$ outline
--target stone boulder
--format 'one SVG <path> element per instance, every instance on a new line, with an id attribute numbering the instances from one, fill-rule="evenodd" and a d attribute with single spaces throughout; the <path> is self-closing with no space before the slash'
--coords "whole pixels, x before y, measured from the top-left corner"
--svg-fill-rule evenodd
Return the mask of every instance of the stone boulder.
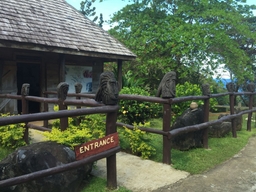
<path id="1" fill-rule="evenodd" d="M 53 167 L 59 166 L 75 161 L 75 152 L 68 147 L 54 142 L 49 141 L 45 142 L 41 142 L 32 144 L 28 146 L 21 147 L 12 153 L 0 162 L 0 180 L 2 180 L 31 173 Z M 77 191 L 80 186 L 82 182 L 90 173 L 92 169 L 92 164 L 89 164 L 82 167 L 68 171 L 34 180 L 21 184 L 5 188 L 0 190 L 2 192 L 70 192 Z"/>
<path id="2" fill-rule="evenodd" d="M 180 150 L 188 150 L 191 148 L 198 147 L 202 147 L 202 140 L 203 130 L 199 130 L 199 131 L 192 132 L 179 135 L 174 137 L 171 142 L 172 144 L 172 148 L 174 148 Z M 171 130 L 178 129 L 187 126 L 199 124 L 204 122 L 204 118 L 203 111 L 201 108 L 188 108 L 181 116 L 177 118 L 175 122 L 171 128 Z"/>
<path id="3" fill-rule="evenodd" d="M 226 135 L 232 131 L 232 127 L 231 120 L 229 120 L 224 122 L 223 122 L 219 124 L 214 125 L 209 127 L 209 136 L 211 137 L 218 138 L 226 136 Z M 236 127 L 236 131 L 240 131 L 242 128 L 243 119 L 242 116 L 238 116 L 240 117 L 235 118 Z M 226 116 L 231 115 L 229 114 L 221 114 L 218 116 L 218 120 L 219 119 Z M 239 108 L 238 110 L 237 108 L 235 111 L 235 114 L 240 112 Z"/>
<path id="4" fill-rule="evenodd" d="M 209 133 L 208 131 L 209 137 L 218 138 L 224 137 L 231 132 L 231 122 L 222 122 L 222 123 L 214 125 L 209 127 Z"/>
<path id="5" fill-rule="evenodd" d="M 237 117 L 235 119 L 236 127 L 236 131 L 241 131 L 242 129 L 243 120 L 242 116 Z M 240 108 L 236 108 L 234 112 L 236 114 L 242 111 L 241 110 Z M 222 114 L 217 118 L 219 119 L 224 116 L 231 115 L 229 114 Z M 231 122 L 231 120 L 230 120 L 226 122 Z"/>

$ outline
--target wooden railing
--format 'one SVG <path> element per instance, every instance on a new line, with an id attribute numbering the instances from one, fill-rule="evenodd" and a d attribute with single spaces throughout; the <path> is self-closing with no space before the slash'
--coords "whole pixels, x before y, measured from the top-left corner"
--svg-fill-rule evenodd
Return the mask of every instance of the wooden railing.
<path id="1" fill-rule="evenodd" d="M 163 107 L 163 117 L 162 130 L 155 128 L 139 127 L 141 130 L 152 133 L 162 135 L 163 141 L 163 163 L 167 164 L 171 164 L 171 140 L 178 135 L 199 130 L 203 130 L 203 144 L 204 148 L 208 148 L 208 130 L 209 126 L 220 123 L 227 120 L 231 120 L 233 137 L 237 138 L 236 131 L 235 118 L 248 113 L 247 131 L 251 131 L 251 121 L 252 113 L 256 111 L 256 109 L 252 107 L 254 92 L 245 92 L 241 93 L 227 92 L 226 93 L 216 94 L 211 94 L 199 96 L 193 96 L 174 98 L 164 98 L 148 96 L 132 95 L 123 94 L 119 95 L 119 100 L 133 100 L 145 102 L 160 103 Z M 43 131 L 50 131 L 47 126 L 49 121 L 47 120 L 59 118 L 61 119 L 61 130 L 65 130 L 68 126 L 67 121 L 68 117 L 98 113 L 107 113 L 106 130 L 106 135 L 116 132 L 116 126 L 126 127 L 130 129 L 134 129 L 133 125 L 128 125 L 120 122 L 116 122 L 117 116 L 118 106 L 106 106 L 94 100 L 95 96 L 94 94 L 87 94 L 77 93 L 67 94 L 68 97 L 76 97 L 76 99 L 68 100 L 61 98 L 48 98 L 49 94 L 57 95 L 57 92 L 51 91 L 44 92 L 45 97 L 37 97 L 25 95 L 0 95 L 0 98 L 18 99 L 22 100 L 22 115 L 18 116 L 2 118 L 0 120 L 0 126 L 15 123 L 25 122 L 26 124 L 25 140 L 28 142 L 28 129 L 31 128 Z M 96 155 L 70 164 L 64 165 L 59 168 L 52 168 L 27 175 L 2 181 L 0 181 L 0 186 L 13 185 L 33 179 L 48 175 L 57 173 L 80 166 L 86 163 L 91 162 L 104 157 L 107 157 L 108 164 L 107 171 L 108 188 L 116 188 L 116 158 L 115 153 L 121 149 L 118 147 L 102 154 Z M 173 104 L 188 101 L 195 101 L 197 100 L 203 100 L 204 104 L 204 122 L 200 124 L 188 126 L 173 130 L 171 130 L 171 108 Z M 211 98 L 215 98 L 229 95 L 230 107 L 230 115 L 221 118 L 221 119 L 209 122 L 209 102 Z M 234 112 L 235 95 L 249 95 L 249 109 L 236 114 Z M 27 101 L 34 101 L 43 103 L 44 109 L 44 113 L 27 114 Z M 58 104 L 60 111 L 56 112 L 48 112 L 48 104 Z M 42 127 L 36 126 L 28 122 L 37 120 L 44 120 L 44 126 Z M 68 105 L 76 106 L 77 109 L 71 110 L 66 110 Z M 81 106 L 90 106 L 90 108 L 81 108 Z"/>
<path id="2" fill-rule="evenodd" d="M 118 105 L 104 105 L 99 103 L 92 99 L 76 100 L 71 100 L 63 102 L 64 101 L 60 102 L 60 99 L 51 98 L 43 98 L 31 96 L 21 95 L 0 95 L 1 98 L 20 99 L 22 100 L 22 110 L 23 114 L 18 116 L 4 117 L 0 118 L 0 126 L 11 124 L 21 123 L 25 123 L 25 132 L 24 137 L 26 142 L 28 143 L 28 129 L 30 128 L 37 129 L 43 131 L 51 131 L 46 127 L 42 127 L 34 125 L 27 122 L 35 121 L 48 120 L 60 118 L 61 122 L 62 130 L 68 127 L 67 126 L 66 122 L 69 117 L 92 114 L 106 114 L 106 136 L 117 132 L 116 125 L 117 113 L 119 108 Z M 90 163 L 103 158 L 107 158 L 107 187 L 112 189 L 117 188 L 116 163 L 116 153 L 120 151 L 120 146 L 118 146 L 103 152 L 99 154 L 93 155 L 84 159 L 60 166 L 39 171 L 21 176 L 8 179 L 0 181 L 0 188 L 15 185 L 29 181 L 39 178 L 62 172 L 79 167 L 85 164 Z M 62 110 L 55 112 L 45 112 L 41 113 L 27 114 L 28 105 L 28 101 L 34 101 L 42 103 L 55 103 L 61 105 L 71 105 L 90 106 L 90 108 L 77 109 L 73 110 Z"/>
<path id="3" fill-rule="evenodd" d="M 140 130 L 145 131 L 151 133 L 158 134 L 163 136 L 163 155 L 162 162 L 166 164 L 171 164 L 171 141 L 174 137 L 183 133 L 193 132 L 199 130 L 203 130 L 203 147 L 208 149 L 208 128 L 213 125 L 218 124 L 224 121 L 231 120 L 232 128 L 232 134 L 235 139 L 237 137 L 235 121 L 236 117 L 241 115 L 248 114 L 247 129 L 249 131 L 251 131 L 251 120 L 252 114 L 256 109 L 252 109 L 253 97 L 256 93 L 256 92 L 245 92 L 241 93 L 227 92 L 226 93 L 203 95 L 204 96 L 191 96 L 175 98 L 162 98 L 150 96 L 133 95 L 125 94 L 119 94 L 119 100 L 132 100 L 146 102 L 157 103 L 162 104 L 163 108 L 163 117 L 162 130 L 155 128 L 139 127 Z M 196 101 L 199 100 L 203 100 L 204 112 L 204 123 L 196 125 L 181 128 L 173 130 L 171 130 L 171 109 L 172 105 L 183 102 L 188 101 Z M 209 122 L 210 102 L 209 102 L 211 98 L 223 97 L 225 96 L 229 96 L 230 106 L 229 104 L 230 111 L 230 115 L 214 121 Z M 249 105 L 248 110 L 235 114 L 235 95 L 249 95 Z M 86 98 L 94 98 L 95 94 L 72 93 L 67 95 L 71 97 L 76 97 L 81 99 Z M 116 125 L 120 127 L 126 127 L 130 129 L 134 129 L 133 125 L 125 124 L 121 122 L 117 122 Z M 52 91 L 50 92 L 44 92 L 45 95 L 51 94 L 55 95 L 57 92 Z M 80 101 L 77 101 L 77 105 Z"/>

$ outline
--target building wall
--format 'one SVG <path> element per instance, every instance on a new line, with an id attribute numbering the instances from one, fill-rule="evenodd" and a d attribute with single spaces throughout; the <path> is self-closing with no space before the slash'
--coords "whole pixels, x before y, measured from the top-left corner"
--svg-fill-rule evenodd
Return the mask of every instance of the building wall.
<path id="1" fill-rule="evenodd" d="M 60 82 L 61 76 L 66 71 L 61 71 L 61 58 L 63 58 L 63 55 L 53 53 L 25 51 L 24 50 L 0 48 L 0 76 L 1 74 L 0 83 L 0 94 L 19 94 L 20 90 L 17 89 L 17 63 L 34 63 L 40 65 L 40 96 L 43 96 L 44 91 L 57 91 L 57 86 Z M 85 66 L 92 67 L 92 93 L 96 92 L 98 87 L 98 83 L 100 75 L 103 71 L 103 63 L 100 59 L 92 58 L 88 58 L 79 56 L 65 55 L 64 58 L 65 65 L 76 66 Z M 14 100 L 8 100 L 0 98 L 0 112 L 5 112 L 17 113 L 17 102 Z M 43 105 L 41 105 L 40 111 L 43 111 Z M 49 97 L 57 97 L 53 95 Z M 49 110 L 53 110 L 51 106 Z"/>

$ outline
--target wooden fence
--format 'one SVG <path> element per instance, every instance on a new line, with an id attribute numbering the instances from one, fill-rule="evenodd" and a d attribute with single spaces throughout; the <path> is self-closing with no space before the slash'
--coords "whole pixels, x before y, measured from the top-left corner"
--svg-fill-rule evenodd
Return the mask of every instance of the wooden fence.
<path id="1" fill-rule="evenodd" d="M 145 102 L 149 102 L 162 104 L 163 108 L 163 117 L 162 130 L 154 128 L 139 127 L 140 130 L 156 134 L 162 135 L 163 141 L 163 163 L 167 164 L 171 164 L 171 139 L 178 135 L 199 130 L 203 130 L 203 144 L 204 148 L 208 148 L 208 130 L 209 126 L 220 123 L 224 121 L 231 120 L 232 126 L 232 133 L 233 137 L 237 137 L 236 131 L 235 118 L 248 113 L 247 130 L 251 132 L 251 121 L 252 113 L 256 111 L 253 107 L 253 97 L 256 93 L 254 91 L 238 93 L 229 90 L 229 92 L 218 94 L 205 94 L 201 96 L 193 96 L 174 98 L 164 98 L 147 96 L 119 94 L 119 100 L 133 100 Z M 46 91 L 43 98 L 39 97 L 29 96 L 23 93 L 22 95 L 0 95 L 0 98 L 18 99 L 22 100 L 22 115 L 12 117 L 0 118 L 0 126 L 15 123 L 25 122 L 26 126 L 25 127 L 26 129 L 24 137 L 26 142 L 28 142 L 28 129 L 31 128 L 43 131 L 50 131 L 48 128 L 48 120 L 53 119 L 60 118 L 61 122 L 60 124 L 61 130 L 65 130 L 68 125 L 67 117 L 99 113 L 107 113 L 106 128 L 106 135 L 116 132 L 116 126 L 126 127 L 130 129 L 134 129 L 133 125 L 128 125 L 120 122 L 116 122 L 117 116 L 118 106 L 106 106 L 95 101 L 95 94 L 86 94 L 78 93 L 66 94 L 70 97 L 75 97 L 77 99 L 67 100 L 58 94 L 58 92 L 50 91 L 52 92 Z M 41 177 L 69 170 L 78 167 L 82 165 L 102 158 L 107 157 L 107 186 L 110 188 L 117 188 L 116 173 L 116 158 L 115 154 L 120 150 L 120 146 L 103 153 L 75 162 L 58 167 L 45 170 L 18 177 L 0 181 L 0 187 L 13 185 L 32 180 Z M 173 104 L 188 101 L 195 101 L 198 100 L 203 100 L 204 104 L 204 123 L 171 130 L 171 108 Z M 223 97 L 229 95 L 230 107 L 230 115 L 223 117 L 220 119 L 209 122 L 209 102 L 211 98 Z M 238 95 L 249 95 L 249 109 L 236 114 L 234 109 L 235 97 Z M 34 101 L 43 103 L 44 107 L 44 113 L 27 114 L 27 105 L 28 101 Z M 60 112 L 48 112 L 48 106 L 50 103 L 59 105 Z M 44 120 L 44 126 L 42 127 L 36 126 L 28 122 L 37 120 Z M 68 105 L 76 106 L 77 109 L 71 110 L 66 110 Z M 49 94 L 58 95 L 58 98 L 48 98 Z M 82 109 L 81 106 L 89 106 L 93 108 Z"/>
<path id="2" fill-rule="evenodd" d="M 251 132 L 251 123 L 252 113 L 256 111 L 256 109 L 253 109 L 253 97 L 256 93 L 252 91 L 248 92 L 233 92 L 231 89 L 230 92 L 223 93 L 217 94 L 207 94 L 200 96 L 190 96 L 175 98 L 164 98 L 149 96 L 122 94 L 119 95 L 119 100 L 133 100 L 137 101 L 146 102 L 157 103 L 162 104 L 163 108 L 163 115 L 162 130 L 156 129 L 158 128 L 139 127 L 140 130 L 145 131 L 151 133 L 158 134 L 163 136 L 163 155 L 162 162 L 166 164 L 171 164 L 171 139 L 181 134 L 192 132 L 200 130 L 203 130 L 203 147 L 208 149 L 208 128 L 213 125 L 221 123 L 225 121 L 231 120 L 232 129 L 232 133 L 233 137 L 237 138 L 235 118 L 248 113 L 247 130 Z M 172 105 L 183 102 L 188 101 L 196 101 L 198 100 L 203 100 L 204 114 L 204 123 L 185 127 L 173 130 L 171 130 L 171 111 Z M 223 97 L 225 96 L 229 96 L 229 103 L 230 115 L 223 117 L 220 119 L 209 122 L 210 103 L 210 99 L 213 98 Z M 239 113 L 235 114 L 235 96 L 239 95 L 249 95 L 249 103 L 248 110 L 245 110 Z M 88 98 L 95 98 L 95 94 L 89 94 L 75 93 L 77 94 L 72 93 L 67 95 L 71 97 L 76 97 L 77 99 Z M 125 124 L 121 122 L 117 122 L 116 125 L 120 127 L 126 127 L 130 129 L 134 129 L 133 125 Z M 43 93 L 46 97 L 51 94 L 55 95 L 58 93 L 53 91 Z M 70 102 L 64 101 L 65 104 L 71 104 Z M 82 101 L 77 101 L 77 104 L 81 102 Z M 44 109 L 47 110 L 48 106 Z M 47 122 L 44 124 L 47 125 Z"/>
<path id="3" fill-rule="evenodd" d="M 104 105 L 99 103 L 92 99 L 77 100 L 73 101 L 72 100 L 62 103 L 66 99 L 60 96 L 58 99 L 54 98 L 43 98 L 25 95 L 23 91 L 23 95 L 0 95 L 1 98 L 19 99 L 22 100 L 22 115 L 8 117 L 4 117 L 0 118 L 0 126 L 11 124 L 21 123 L 25 123 L 25 129 L 24 140 L 28 143 L 28 128 L 37 129 L 43 131 L 51 131 L 46 127 L 42 127 L 36 126 L 28 122 L 34 121 L 55 119 L 60 118 L 62 131 L 68 126 L 67 121 L 68 117 L 72 117 L 76 116 L 92 114 L 106 114 L 106 136 L 117 132 L 116 127 L 117 113 L 119 108 L 118 105 Z M 98 154 L 88 157 L 84 159 L 60 166 L 39 171 L 21 176 L 16 177 L 0 181 L 0 188 L 15 185 L 33 180 L 39 178 L 59 173 L 73 169 L 77 168 L 85 164 L 93 162 L 103 158 L 107 158 L 107 187 L 112 189 L 117 187 L 116 164 L 116 153 L 120 151 L 120 146 L 118 146 Z M 28 105 L 28 101 L 33 101 L 40 102 L 45 104 L 50 103 L 58 104 L 61 110 L 57 112 L 45 112 L 41 113 L 27 114 Z M 64 110 L 67 103 L 71 105 L 90 106 L 90 108 L 84 108 L 72 110 Z"/>

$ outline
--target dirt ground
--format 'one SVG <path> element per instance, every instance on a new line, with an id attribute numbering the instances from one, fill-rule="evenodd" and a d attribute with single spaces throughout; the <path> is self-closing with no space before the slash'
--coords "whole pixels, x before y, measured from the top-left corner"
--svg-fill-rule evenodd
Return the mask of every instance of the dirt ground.
<path id="1" fill-rule="evenodd" d="M 233 157 L 227 161 L 217 166 L 209 171 L 202 174 L 195 175 L 191 175 L 173 184 L 165 186 L 152 191 L 155 192 L 168 192 L 172 191 L 179 192 L 224 192 L 256 192 L 256 141 L 256 137 L 251 137 L 246 147 Z"/>

